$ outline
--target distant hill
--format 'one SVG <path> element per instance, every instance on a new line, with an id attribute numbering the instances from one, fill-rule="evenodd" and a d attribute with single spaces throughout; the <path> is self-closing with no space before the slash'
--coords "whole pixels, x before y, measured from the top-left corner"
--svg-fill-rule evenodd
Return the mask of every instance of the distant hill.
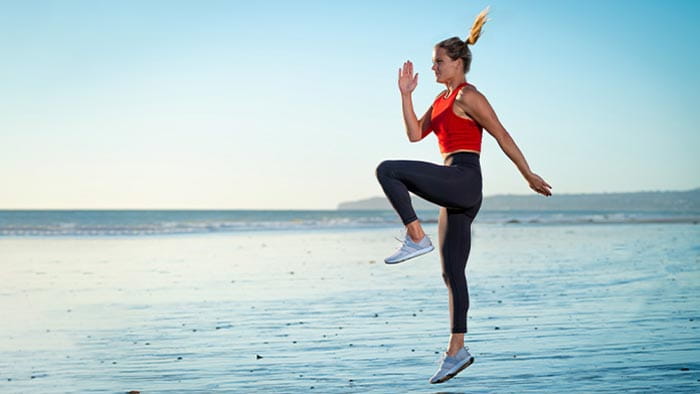
<path id="1" fill-rule="evenodd" d="M 546 198 L 540 195 L 497 195 L 485 197 L 481 210 L 521 210 L 536 211 L 540 210 L 573 211 L 659 211 L 682 212 L 700 212 L 700 188 L 686 191 L 648 191 L 624 193 L 566 194 L 557 194 Z M 338 210 L 381 210 L 392 209 L 386 197 L 373 197 L 366 199 L 350 202 L 344 202 L 338 205 Z M 415 210 L 427 210 L 438 209 L 435 205 L 415 196 L 411 195 Z"/>

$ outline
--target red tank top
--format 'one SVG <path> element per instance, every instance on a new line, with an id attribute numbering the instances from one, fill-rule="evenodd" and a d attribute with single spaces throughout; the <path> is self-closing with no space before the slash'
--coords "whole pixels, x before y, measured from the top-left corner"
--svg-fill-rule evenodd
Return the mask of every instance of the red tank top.
<path id="1" fill-rule="evenodd" d="M 469 150 L 479 152 L 481 151 L 483 128 L 473 120 L 460 117 L 455 114 L 453 110 L 453 105 L 458 94 L 467 83 L 462 83 L 446 98 L 442 94 L 433 102 L 431 117 L 431 129 L 424 132 L 422 137 L 424 137 L 432 131 L 436 134 L 440 150 L 443 154 L 452 152 L 458 150 Z"/>

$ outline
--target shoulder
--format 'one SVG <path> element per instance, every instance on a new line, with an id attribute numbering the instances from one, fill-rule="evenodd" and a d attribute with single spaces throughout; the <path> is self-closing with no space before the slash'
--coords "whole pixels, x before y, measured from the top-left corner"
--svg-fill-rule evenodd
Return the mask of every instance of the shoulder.
<path id="1" fill-rule="evenodd" d="M 486 101 L 486 98 L 474 85 L 468 84 L 463 87 L 456 97 L 456 101 L 462 105 L 468 107 L 472 106 L 477 105 Z"/>

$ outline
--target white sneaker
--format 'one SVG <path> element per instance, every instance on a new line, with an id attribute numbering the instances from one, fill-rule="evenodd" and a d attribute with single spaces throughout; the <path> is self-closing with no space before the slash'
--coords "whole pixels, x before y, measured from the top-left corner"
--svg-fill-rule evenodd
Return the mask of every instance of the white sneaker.
<path id="1" fill-rule="evenodd" d="M 441 364 L 436 373 L 430 378 L 429 382 L 432 384 L 445 382 L 455 376 L 474 362 L 474 357 L 470 354 L 466 348 L 461 348 L 454 357 L 448 356 L 447 353 L 443 353 L 440 360 Z"/>
<path id="2" fill-rule="evenodd" d="M 396 264 L 427 253 L 433 250 L 434 248 L 428 236 L 426 235 L 417 243 L 412 240 L 408 234 L 406 234 L 402 246 L 392 255 L 384 260 L 386 264 Z"/>

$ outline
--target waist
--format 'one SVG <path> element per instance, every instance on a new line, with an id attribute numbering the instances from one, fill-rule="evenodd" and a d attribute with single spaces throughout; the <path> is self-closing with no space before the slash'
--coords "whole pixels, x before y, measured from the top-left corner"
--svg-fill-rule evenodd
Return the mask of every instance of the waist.
<path id="1" fill-rule="evenodd" d="M 480 160 L 479 162 L 480 155 L 475 152 L 455 152 L 447 155 L 444 160 L 445 165 L 450 166 L 454 165 L 459 166 L 480 166 Z"/>

